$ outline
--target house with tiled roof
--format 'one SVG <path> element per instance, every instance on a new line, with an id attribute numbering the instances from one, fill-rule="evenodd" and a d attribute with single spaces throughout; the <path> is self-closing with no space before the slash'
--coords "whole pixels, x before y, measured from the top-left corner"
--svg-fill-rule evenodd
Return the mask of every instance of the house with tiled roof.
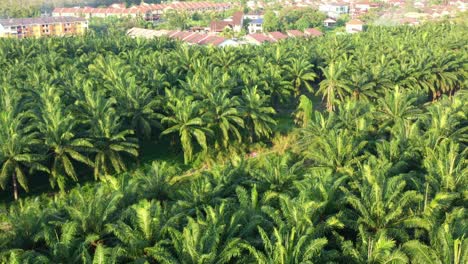
<path id="1" fill-rule="evenodd" d="M 298 30 L 287 30 L 286 32 L 289 37 L 304 37 L 304 33 Z"/>
<path id="2" fill-rule="evenodd" d="M 264 34 L 259 33 L 255 33 L 253 34 L 249 34 L 245 36 L 245 39 L 248 43 L 260 45 L 261 44 L 269 42 L 276 42 L 276 40 Z"/>
<path id="3" fill-rule="evenodd" d="M 219 33 L 223 31 L 224 29 L 229 28 L 233 31 L 235 32 L 239 32 L 242 30 L 244 18 L 243 20 L 243 13 L 239 11 L 234 13 L 232 17 L 223 21 L 211 21 L 210 26 L 210 31 L 214 33 Z"/>
<path id="4" fill-rule="evenodd" d="M 226 28 L 233 29 L 233 26 L 231 22 L 227 21 L 212 21 L 210 24 L 210 32 L 217 33 L 223 32 Z"/>
<path id="5" fill-rule="evenodd" d="M 304 30 L 305 35 L 309 36 L 310 37 L 319 37 L 323 35 L 323 34 L 319 29 L 315 28 L 309 28 Z"/>
<path id="6" fill-rule="evenodd" d="M 277 31 L 275 32 L 270 32 L 269 31 L 268 36 L 271 38 L 275 39 L 277 41 L 285 39 L 289 38 L 288 37 L 287 35 L 281 32 Z"/>

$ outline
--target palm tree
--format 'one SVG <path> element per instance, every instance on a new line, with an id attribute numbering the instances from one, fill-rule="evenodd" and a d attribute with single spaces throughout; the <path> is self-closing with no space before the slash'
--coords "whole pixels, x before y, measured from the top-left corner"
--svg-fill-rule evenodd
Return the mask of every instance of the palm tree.
<path id="1" fill-rule="evenodd" d="M 394 176 L 388 175 L 390 164 L 381 161 L 374 157 L 371 157 L 368 162 L 360 167 L 362 174 L 362 181 L 359 177 L 352 185 L 358 190 L 355 194 L 349 187 L 342 187 L 347 202 L 354 210 L 349 212 L 349 225 L 352 226 L 352 222 L 357 224 L 356 229 L 363 240 L 371 237 L 375 234 L 384 233 L 403 241 L 407 240 L 409 236 L 405 231 L 402 224 L 405 220 L 411 217 L 411 210 L 414 205 L 423 200 L 423 196 L 414 190 L 405 191 L 406 181 L 404 181 L 403 176 Z"/>
<path id="2" fill-rule="evenodd" d="M 160 127 L 159 120 L 163 117 L 155 111 L 159 108 L 160 102 L 155 97 L 155 93 L 147 88 L 137 84 L 134 76 L 127 76 L 121 76 L 122 80 L 121 82 L 123 86 L 122 89 L 116 90 L 115 94 L 116 102 L 116 110 L 123 113 L 123 120 L 130 125 L 127 126 L 136 131 L 138 137 L 146 139 L 150 138 L 154 127 Z"/>
<path id="3" fill-rule="evenodd" d="M 384 98 L 380 98 L 377 103 L 379 103 L 376 114 L 376 118 L 381 122 L 381 127 L 391 127 L 396 125 L 400 125 L 407 124 L 411 121 L 417 119 L 421 112 L 414 104 L 416 102 L 417 98 L 413 96 L 410 96 L 400 91 L 400 87 L 395 87 L 395 90 L 391 93 L 387 94 Z"/>
<path id="4" fill-rule="evenodd" d="M 196 219 L 189 217 L 182 231 L 172 228 L 168 229 L 171 240 L 172 251 L 165 251 L 161 247 L 149 248 L 146 251 L 159 262 L 166 263 L 172 263 L 176 262 L 185 263 L 229 263 L 234 260 L 239 256 L 243 250 L 240 245 L 244 242 L 240 238 L 235 236 L 236 233 L 240 227 L 236 222 L 235 215 L 229 217 L 226 206 L 223 204 L 216 208 L 207 207 L 197 215 Z M 173 254 L 167 253 L 173 251 Z"/>
<path id="5" fill-rule="evenodd" d="M 96 152 L 94 159 L 94 177 L 98 179 L 101 174 L 108 175 L 113 171 L 119 173 L 126 170 L 126 166 L 122 157 L 122 153 L 138 158 L 138 145 L 136 139 L 131 137 L 135 132 L 130 129 L 125 129 L 120 118 L 117 113 L 114 107 L 116 100 L 113 98 L 106 99 L 102 93 L 93 91 L 90 86 L 85 86 L 83 90 L 83 98 L 77 102 L 77 106 L 79 112 L 78 116 L 89 129 L 89 138 L 93 145 L 93 151 Z"/>
<path id="6" fill-rule="evenodd" d="M 344 80 L 344 73 L 346 66 L 341 62 L 331 62 L 326 68 L 320 67 L 324 75 L 325 79 L 320 82 L 319 89 L 316 94 L 322 94 L 323 98 L 327 98 L 327 104 L 326 102 L 327 110 L 331 112 L 334 110 L 335 101 L 337 97 L 343 100 L 345 96 L 350 94 L 353 92 L 349 86 L 348 81 Z"/>
<path id="7" fill-rule="evenodd" d="M 257 165 L 256 168 L 252 169 L 252 176 L 259 181 L 259 186 L 265 186 L 268 190 L 280 193 L 287 193 L 295 189 L 293 183 L 297 180 L 301 179 L 302 172 L 301 168 L 302 162 L 296 162 L 292 159 L 291 155 L 285 154 L 287 155 L 279 156 L 271 155 L 259 158 L 256 162 Z"/>
<path id="8" fill-rule="evenodd" d="M 314 263 L 313 261 L 321 252 L 327 243 L 327 238 L 319 238 L 315 239 L 309 234 L 298 233 L 294 227 L 289 228 L 283 225 L 278 228 L 275 227 L 269 236 L 262 227 L 257 227 L 262 240 L 263 250 L 259 250 L 249 245 L 245 244 L 243 245 L 250 253 L 255 263 L 267 264 L 282 263 Z"/>
<path id="9" fill-rule="evenodd" d="M 212 130 L 206 127 L 205 121 L 200 116 L 199 118 L 201 104 L 189 97 L 187 97 L 182 100 L 178 100 L 174 103 L 169 103 L 168 106 L 171 112 L 171 114 L 162 118 L 162 123 L 168 124 L 170 126 L 160 134 L 162 136 L 174 133 L 178 133 L 184 154 L 184 160 L 185 164 L 193 160 L 193 137 L 201 148 L 205 151 L 207 150 L 207 135 L 212 135 Z"/>
<path id="10" fill-rule="evenodd" d="M 452 192 L 462 192 L 467 187 L 467 176 L 468 170 L 466 157 L 468 153 L 468 148 L 463 149 L 457 144 L 448 139 L 446 139 L 441 141 L 439 145 L 433 148 L 426 147 L 424 156 L 423 165 L 427 172 L 426 177 L 426 181 L 435 191 Z"/>
<path id="11" fill-rule="evenodd" d="M 312 70 L 313 65 L 308 62 L 305 58 L 295 59 L 295 58 L 290 60 L 288 64 L 286 64 L 284 68 L 294 87 L 296 96 L 299 96 L 301 88 L 306 88 L 310 92 L 314 91 L 309 82 L 313 81 L 317 76 Z"/>
<path id="12" fill-rule="evenodd" d="M 239 143 L 242 141 L 242 136 L 238 128 L 244 128 L 244 123 L 239 110 L 239 101 L 237 97 L 228 98 L 228 91 L 220 91 L 208 96 L 207 103 L 205 107 L 206 111 L 204 115 L 205 120 L 207 120 L 208 126 L 214 133 L 216 144 L 216 148 L 222 146 L 226 148 L 232 135 Z"/>
<path id="13" fill-rule="evenodd" d="M 465 239 L 466 231 L 466 209 L 459 207 L 448 213 L 445 212 L 445 208 L 441 208 L 445 214 L 443 222 L 439 223 L 432 217 L 425 218 L 421 219 L 417 219 L 414 223 L 423 228 L 428 234 L 430 244 L 428 245 L 419 240 L 413 240 L 406 242 L 403 246 L 403 250 L 411 257 L 411 263 L 426 263 L 430 264 L 449 263 L 459 264 L 464 263 L 468 260 L 468 255 L 467 251 L 468 245 L 468 240 Z"/>
<path id="14" fill-rule="evenodd" d="M 301 126 L 302 128 L 307 127 L 312 118 L 312 115 L 314 111 L 312 102 L 307 96 L 303 95 L 301 95 L 299 99 L 299 103 L 296 110 L 294 114 L 294 120 L 296 124 Z"/>
<path id="15" fill-rule="evenodd" d="M 8 113 L 3 110 L 0 114 L 0 158 L 1 164 L 0 185 L 4 190 L 9 180 L 12 183 L 14 199 L 18 200 L 18 183 L 25 191 L 29 191 L 27 177 L 24 171 L 27 167 L 31 170 L 38 170 L 46 173 L 50 171 L 43 165 L 40 162 L 44 160 L 44 155 L 37 154 L 37 148 L 40 144 L 37 133 L 31 131 L 31 128 L 25 126 L 26 116 L 22 115 L 17 117 L 13 116 L 13 113 Z"/>
<path id="16" fill-rule="evenodd" d="M 313 167 L 317 169 L 325 168 L 335 172 L 346 173 L 351 174 L 354 170 L 359 161 L 363 160 L 367 155 L 363 153 L 364 149 L 368 141 L 362 140 L 346 130 L 330 130 L 319 136 L 307 136 L 310 134 L 305 131 L 303 138 L 298 141 L 299 146 L 304 152 L 304 156 L 313 162 Z"/>
<path id="17" fill-rule="evenodd" d="M 275 110 L 271 107 L 266 106 L 266 102 L 268 97 L 264 95 L 257 92 L 257 85 L 243 90 L 241 100 L 241 111 L 245 119 L 244 119 L 246 126 L 249 130 L 250 141 L 252 142 L 256 136 L 258 138 L 265 137 L 269 137 L 272 131 L 272 126 L 276 124 L 275 120 L 270 116 L 275 114 Z"/>
<path id="18" fill-rule="evenodd" d="M 112 190 L 108 187 L 104 185 L 98 185 L 91 188 L 79 188 L 72 190 L 67 199 L 61 202 L 61 207 L 65 213 L 65 219 L 71 223 L 75 223 L 79 235 L 78 237 L 87 248 L 96 248 L 108 232 L 105 225 L 116 221 L 121 212 L 121 201 L 123 196 L 120 192 Z M 63 222 L 57 222 L 56 225 L 61 225 Z"/>
<path id="19" fill-rule="evenodd" d="M 127 211 L 122 214 L 122 220 L 107 225 L 107 229 L 114 234 L 125 247 L 125 252 L 126 258 L 130 259 L 135 262 L 148 261 L 144 256 L 145 255 L 144 251 L 146 247 L 151 247 L 155 248 L 168 243 L 165 234 L 171 225 L 171 222 L 161 204 L 154 202 L 150 202 L 147 200 L 142 200 L 137 204 L 131 206 Z"/>
<path id="20" fill-rule="evenodd" d="M 58 96 L 55 96 L 51 99 L 46 99 L 40 113 L 37 118 L 39 119 L 38 129 L 41 137 L 48 148 L 53 160 L 51 168 L 51 178 L 50 180 L 53 187 L 57 183 L 60 189 L 63 190 L 66 176 L 70 177 L 73 181 L 78 181 L 78 177 L 74 166 L 72 160 L 78 161 L 89 166 L 94 166 L 93 162 L 83 153 L 92 151 L 93 146 L 89 140 L 85 138 L 77 138 L 74 133 L 78 124 L 74 116 L 65 112 Z"/>
<path id="21" fill-rule="evenodd" d="M 261 72 L 259 77 L 260 79 L 259 83 L 262 90 L 270 96 L 272 105 L 276 109 L 280 108 L 278 104 L 288 102 L 288 99 L 290 99 L 291 94 L 294 89 L 293 85 L 283 77 L 284 70 L 278 65 L 268 64 Z"/>
<path id="22" fill-rule="evenodd" d="M 400 264 L 408 263 L 408 257 L 401 250 L 396 248 L 396 242 L 386 236 L 385 232 L 381 232 L 374 237 L 370 237 L 366 240 L 362 238 L 355 245 L 350 241 L 344 241 L 341 245 L 343 253 L 343 261 L 351 261 L 355 263 L 367 263 L 371 264 L 386 263 L 395 263 Z"/>

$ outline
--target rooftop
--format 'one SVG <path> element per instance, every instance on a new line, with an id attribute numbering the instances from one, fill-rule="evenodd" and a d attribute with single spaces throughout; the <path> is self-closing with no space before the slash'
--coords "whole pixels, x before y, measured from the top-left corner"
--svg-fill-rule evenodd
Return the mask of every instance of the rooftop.
<path id="1" fill-rule="evenodd" d="M 263 24 L 263 21 L 265 21 L 261 18 L 257 18 L 259 19 L 254 19 L 249 22 L 251 24 Z"/>

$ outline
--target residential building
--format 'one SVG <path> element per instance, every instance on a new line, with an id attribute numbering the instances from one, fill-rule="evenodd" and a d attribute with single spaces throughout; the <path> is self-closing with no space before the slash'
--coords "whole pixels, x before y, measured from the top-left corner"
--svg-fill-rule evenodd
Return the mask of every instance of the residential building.
<path id="1" fill-rule="evenodd" d="M 361 20 L 357 19 L 353 19 L 346 23 L 346 27 L 345 25 L 346 31 L 348 33 L 355 33 L 363 31 L 363 28 L 364 24 Z"/>
<path id="2" fill-rule="evenodd" d="M 259 45 L 268 42 L 276 42 L 276 40 L 264 34 L 259 33 L 255 33 L 253 34 L 249 34 L 245 36 L 246 41 L 249 43 Z"/>
<path id="3" fill-rule="evenodd" d="M 244 19 L 254 20 L 257 19 L 263 19 L 264 15 L 264 13 L 262 12 L 256 11 L 258 12 L 249 12 L 249 13 L 244 15 Z"/>
<path id="4" fill-rule="evenodd" d="M 214 33 L 218 33 L 222 32 L 227 28 L 233 30 L 233 26 L 231 22 L 225 21 L 212 21 L 210 24 L 210 32 Z"/>
<path id="5" fill-rule="evenodd" d="M 239 12 L 234 13 L 232 17 L 223 21 L 212 21 L 210 24 L 210 31 L 213 33 L 219 33 L 223 31 L 224 29 L 229 28 L 233 31 L 236 32 L 241 32 L 243 25 L 243 13 L 239 11 Z"/>
<path id="6" fill-rule="evenodd" d="M 313 28 L 308 28 L 310 29 L 305 29 L 304 32 L 306 36 L 313 37 L 319 37 L 323 35 L 323 34 L 319 29 Z"/>
<path id="7" fill-rule="evenodd" d="M 323 21 L 325 22 L 323 22 L 325 27 L 334 27 L 336 24 L 336 20 L 335 20 L 331 18 L 328 18 Z"/>
<path id="8" fill-rule="evenodd" d="M 274 40 L 278 41 L 283 39 L 287 39 L 288 37 L 288 36 L 281 32 L 277 31 L 275 32 L 269 32 L 268 35 L 270 38 L 276 39 Z"/>
<path id="9" fill-rule="evenodd" d="M 263 19 L 261 18 L 257 19 L 255 19 L 249 22 L 248 27 L 249 34 L 258 33 L 263 33 Z"/>
<path id="10" fill-rule="evenodd" d="M 190 13 L 211 11 L 220 12 L 229 10 L 233 6 L 229 3 L 198 2 L 173 2 L 175 3 L 159 4 L 151 4 L 143 3 L 138 6 L 133 6 L 129 8 L 125 8 L 121 5 L 113 5 L 107 8 L 97 8 L 87 7 L 81 8 L 77 7 L 69 8 L 55 8 L 52 13 L 53 17 L 62 16 L 84 17 L 87 18 L 96 17 L 103 18 L 112 16 L 117 17 L 128 17 L 132 18 L 141 17 L 149 21 L 158 21 L 163 13 L 171 10 L 187 12 Z"/>
<path id="11" fill-rule="evenodd" d="M 337 19 L 340 15 L 349 13 L 349 4 L 344 2 L 334 2 L 332 3 L 323 3 L 319 5 L 319 11 L 326 13 L 329 17 Z"/>
<path id="12" fill-rule="evenodd" d="M 79 35 L 83 35 L 88 27 L 87 20 L 83 18 L 69 17 L 44 17 L 42 18 L 26 18 L 4 19 L 0 19 L 0 37 L 25 38 L 35 38 L 47 36 L 60 36 Z"/>
<path id="13" fill-rule="evenodd" d="M 304 37 L 304 33 L 302 31 L 296 30 L 287 30 L 286 32 L 289 37 Z"/>

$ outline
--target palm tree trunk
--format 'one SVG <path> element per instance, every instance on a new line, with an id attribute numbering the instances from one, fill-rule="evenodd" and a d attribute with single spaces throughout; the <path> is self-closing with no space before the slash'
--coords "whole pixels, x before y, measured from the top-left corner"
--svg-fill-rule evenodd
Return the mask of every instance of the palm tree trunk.
<path id="1" fill-rule="evenodd" d="M 15 201 L 18 200 L 18 191 L 17 182 L 16 173 L 13 173 L 12 182 L 13 186 L 13 190 L 14 196 Z"/>

